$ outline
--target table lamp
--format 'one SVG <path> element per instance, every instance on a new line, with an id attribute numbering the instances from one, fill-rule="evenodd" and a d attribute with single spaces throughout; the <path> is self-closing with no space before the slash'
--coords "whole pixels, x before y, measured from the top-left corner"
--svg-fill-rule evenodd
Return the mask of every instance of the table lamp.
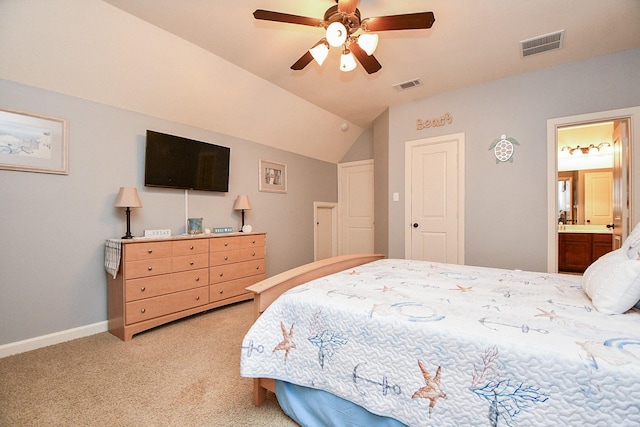
<path id="1" fill-rule="evenodd" d="M 130 228 L 130 208 L 138 208 L 142 207 L 136 188 L 129 188 L 121 187 L 114 203 L 114 207 L 122 207 L 126 208 L 126 214 L 127 230 L 125 236 L 122 237 L 122 239 L 130 239 L 134 237 L 131 233 Z"/>
<path id="2" fill-rule="evenodd" d="M 234 210 L 239 210 L 241 211 L 242 219 L 242 226 L 240 231 L 244 231 L 245 225 L 245 210 L 249 210 L 251 209 L 251 205 L 250 203 L 247 195 L 239 195 L 235 201 Z"/>

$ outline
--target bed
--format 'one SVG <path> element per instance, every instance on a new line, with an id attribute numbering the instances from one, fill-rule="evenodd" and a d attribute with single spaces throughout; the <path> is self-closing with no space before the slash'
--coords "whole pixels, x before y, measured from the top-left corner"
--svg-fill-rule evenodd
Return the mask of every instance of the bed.
<path id="1" fill-rule="evenodd" d="M 611 426 L 640 425 L 640 312 L 633 306 L 640 298 L 640 243 L 640 230 L 626 246 L 601 258 L 581 276 L 530 272 L 385 258 L 378 255 L 349 255 L 312 263 L 269 278 L 249 288 L 255 293 L 256 321 L 243 340 L 241 359 L 241 376 L 254 378 L 254 404 L 260 405 L 268 389 L 275 392 L 284 411 L 302 426 L 326 425 L 453 426 L 463 425 L 496 426 L 567 425 Z"/>

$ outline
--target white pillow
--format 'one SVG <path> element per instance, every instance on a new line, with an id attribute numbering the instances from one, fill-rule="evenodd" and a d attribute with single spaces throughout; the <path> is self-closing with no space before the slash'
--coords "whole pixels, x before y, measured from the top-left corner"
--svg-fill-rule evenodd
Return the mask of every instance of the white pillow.
<path id="1" fill-rule="evenodd" d="M 582 286 L 584 291 L 591 299 L 593 304 L 598 311 L 611 314 L 621 314 L 632 308 L 640 299 L 640 260 L 630 259 L 622 248 L 604 255 L 589 266 L 583 275 Z"/>
<path id="2" fill-rule="evenodd" d="M 629 259 L 640 260 L 640 223 L 638 223 L 623 243 L 622 247 Z"/>

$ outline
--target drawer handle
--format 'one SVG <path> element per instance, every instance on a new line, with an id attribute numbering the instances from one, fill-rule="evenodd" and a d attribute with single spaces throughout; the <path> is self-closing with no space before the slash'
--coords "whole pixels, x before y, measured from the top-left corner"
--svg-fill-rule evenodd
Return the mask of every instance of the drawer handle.
<path id="1" fill-rule="evenodd" d="M 219 294 L 223 294 L 223 290 L 221 290 L 220 289 Z"/>
<path id="2" fill-rule="evenodd" d="M 146 311 L 145 307 L 144 309 L 143 307 L 141 310 L 141 314 L 142 312 L 144 314 Z"/>
<path id="3" fill-rule="evenodd" d="M 194 265 L 194 262 L 192 261 L 190 261 L 190 265 Z"/>
<path id="4" fill-rule="evenodd" d="M 143 292 L 147 289 L 145 287 L 141 287 L 141 292 Z"/>
<path id="5" fill-rule="evenodd" d="M 194 246 L 190 246 L 190 250 L 193 250 L 194 248 Z"/>
<path id="6" fill-rule="evenodd" d="M 221 272 L 220 274 L 219 272 L 219 277 L 223 277 L 223 272 Z"/>
<path id="7" fill-rule="evenodd" d="M 148 253 L 150 254 L 154 251 L 152 249 L 148 249 Z"/>
<path id="8" fill-rule="evenodd" d="M 196 277 L 195 281 L 198 282 L 200 281 L 200 278 L 198 277 Z"/>
<path id="9" fill-rule="evenodd" d="M 255 244 L 257 242 L 254 240 L 253 239 L 252 244 Z"/>
<path id="10" fill-rule="evenodd" d="M 200 297 L 201 296 L 196 296 L 196 301 L 199 301 Z"/>
<path id="11" fill-rule="evenodd" d="M 148 267 L 148 271 L 152 271 L 152 268 L 154 267 L 150 266 Z"/>
<path id="12" fill-rule="evenodd" d="M 256 266 L 256 270 L 259 270 L 260 268 L 260 266 Z"/>
<path id="13" fill-rule="evenodd" d="M 225 247 L 229 245 L 228 244 L 226 241 L 224 244 Z"/>
<path id="14" fill-rule="evenodd" d="M 255 257 L 256 255 L 255 251 L 253 254 L 252 252 L 252 256 Z"/>
<path id="15" fill-rule="evenodd" d="M 228 260 L 228 256 L 225 256 L 224 259 L 225 261 Z"/>

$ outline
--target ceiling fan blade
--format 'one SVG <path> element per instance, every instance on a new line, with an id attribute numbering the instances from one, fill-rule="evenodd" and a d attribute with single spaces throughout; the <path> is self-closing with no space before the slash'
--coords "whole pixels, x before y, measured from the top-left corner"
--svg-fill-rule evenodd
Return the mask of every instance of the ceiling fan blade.
<path id="1" fill-rule="evenodd" d="M 371 31 L 407 30 L 410 29 L 427 29 L 431 27 L 435 21 L 435 18 L 433 12 L 420 12 L 416 13 L 368 18 L 363 20 L 361 25 L 364 30 Z"/>
<path id="2" fill-rule="evenodd" d="M 323 21 L 319 19 L 315 18 L 270 11 L 258 9 L 253 14 L 254 18 L 260 20 L 272 21 L 279 22 L 303 25 L 311 26 L 316 27 L 322 26 Z"/>
<path id="3" fill-rule="evenodd" d="M 358 60 L 361 64 L 368 74 L 372 74 L 380 70 L 382 66 L 373 55 L 368 55 L 358 44 L 354 42 L 349 47 L 350 50 Z"/>
<path id="4" fill-rule="evenodd" d="M 340 12 L 347 13 L 347 14 L 355 12 L 357 8 L 359 1 L 357 0 L 338 0 L 338 9 Z"/>
<path id="5" fill-rule="evenodd" d="M 298 71 L 304 69 L 314 58 L 310 51 L 305 51 L 307 52 L 290 67 L 290 69 Z"/>

